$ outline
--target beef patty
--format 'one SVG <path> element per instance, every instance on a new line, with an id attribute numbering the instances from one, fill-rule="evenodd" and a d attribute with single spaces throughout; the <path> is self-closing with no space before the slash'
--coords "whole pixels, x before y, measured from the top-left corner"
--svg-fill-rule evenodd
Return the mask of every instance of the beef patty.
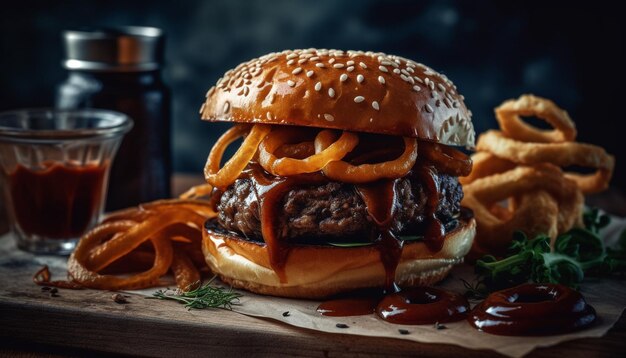
<path id="1" fill-rule="evenodd" d="M 289 191 L 284 196 L 282 202 L 283 210 L 279 210 L 278 227 L 282 228 L 281 237 L 294 241 L 332 240 L 339 242 L 357 238 L 361 241 L 367 240 L 377 228 L 369 215 L 362 199 L 352 184 L 328 182 L 317 186 L 302 186 Z M 252 178 L 242 178 L 235 181 L 223 194 L 218 205 L 218 222 L 223 228 L 255 241 L 262 241 L 259 203 Z M 423 221 L 426 203 L 425 191 L 417 176 L 408 176 L 399 180 L 396 185 L 396 213 L 391 228 L 395 235 L 419 235 Z M 439 189 L 439 203 L 436 213 L 437 217 L 445 224 L 460 212 L 460 202 L 464 194 L 457 178 L 449 175 L 439 174 L 437 178 Z"/>

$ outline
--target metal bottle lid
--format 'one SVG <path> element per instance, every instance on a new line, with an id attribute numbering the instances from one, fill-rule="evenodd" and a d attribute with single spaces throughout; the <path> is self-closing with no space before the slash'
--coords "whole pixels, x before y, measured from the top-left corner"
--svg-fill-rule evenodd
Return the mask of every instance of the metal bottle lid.
<path id="1" fill-rule="evenodd" d="M 143 27 L 128 26 L 124 27 L 117 27 L 73 30 L 63 31 L 63 39 L 66 51 L 66 58 L 63 63 L 65 68 L 75 70 L 119 72 L 131 72 L 150 71 L 158 69 L 163 64 L 164 42 L 164 34 L 162 30 L 154 27 Z"/>

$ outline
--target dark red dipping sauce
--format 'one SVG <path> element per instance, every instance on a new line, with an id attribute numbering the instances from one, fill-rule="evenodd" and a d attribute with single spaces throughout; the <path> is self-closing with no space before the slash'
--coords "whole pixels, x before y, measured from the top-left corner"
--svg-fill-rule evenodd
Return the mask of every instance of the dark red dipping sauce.
<path id="1" fill-rule="evenodd" d="M 385 296 L 375 309 L 379 317 L 391 323 L 409 325 L 432 324 L 437 322 L 442 323 L 464 320 L 469 309 L 469 304 L 466 298 L 462 295 L 432 287 L 415 287 Z"/>
<path id="2" fill-rule="evenodd" d="M 98 215 L 103 197 L 103 183 L 108 165 L 69 166 L 57 163 L 44 163 L 44 168 L 40 170 L 32 170 L 20 165 L 11 173 L 7 175 L 8 188 L 14 209 L 16 224 L 21 232 L 28 235 L 36 235 L 48 238 L 57 239 L 77 238 L 81 235 L 93 224 L 98 220 Z"/>
<path id="3" fill-rule="evenodd" d="M 595 322 L 597 317 L 594 308 L 588 305 L 580 293 L 565 286 L 556 284 L 524 284 L 519 286 L 493 293 L 485 300 L 474 308 L 467 319 L 471 325 L 480 330 L 492 334 L 514 336 L 539 336 L 566 333 L 586 328 Z"/>
<path id="4" fill-rule="evenodd" d="M 441 323 L 459 321 L 465 319 L 470 305 L 464 296 L 433 287 L 412 287 L 396 292 L 385 294 L 381 291 L 355 292 L 344 297 L 326 301 L 320 304 L 317 311 L 323 315 L 330 316 L 344 316 L 367 315 L 375 312 L 380 318 L 391 323 L 410 325 L 433 324 L 437 322 Z"/>

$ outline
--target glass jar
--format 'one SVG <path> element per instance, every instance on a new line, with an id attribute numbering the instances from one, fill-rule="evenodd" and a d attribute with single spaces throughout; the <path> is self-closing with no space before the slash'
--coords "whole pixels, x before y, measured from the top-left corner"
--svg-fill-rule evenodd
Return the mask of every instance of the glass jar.
<path id="1" fill-rule="evenodd" d="M 110 109 L 124 113 L 133 119 L 134 126 L 119 149 L 118 158 L 113 165 L 110 176 L 110 186 L 107 198 L 106 210 L 115 210 L 158 199 L 170 197 L 171 155 L 170 142 L 170 92 L 161 77 L 164 46 L 164 33 L 157 28 L 141 27 L 119 27 L 94 30 L 77 30 L 67 31 L 63 33 L 67 57 L 63 64 L 68 71 L 67 79 L 58 87 L 56 105 L 60 109 L 94 108 Z"/>
<path id="2" fill-rule="evenodd" d="M 92 109 L 75 110 L 28 109 L 0 113 L 0 181 L 4 190 L 4 200 L 7 206 L 11 228 L 16 237 L 19 248 L 36 253 L 49 254 L 69 254 L 82 234 L 98 223 L 103 210 L 109 169 L 122 138 L 132 128 L 132 121 L 125 115 L 114 111 Z"/>

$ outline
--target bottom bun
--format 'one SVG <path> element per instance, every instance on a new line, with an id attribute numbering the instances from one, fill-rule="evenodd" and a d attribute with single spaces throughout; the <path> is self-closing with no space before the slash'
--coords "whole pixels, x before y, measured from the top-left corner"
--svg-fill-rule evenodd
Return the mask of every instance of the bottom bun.
<path id="1" fill-rule="evenodd" d="M 268 252 L 264 243 L 252 242 L 230 234 L 226 234 L 204 228 L 203 233 L 203 250 L 208 266 L 225 282 L 236 288 L 242 288 L 259 294 L 288 297 L 318 299 L 353 290 L 372 287 L 384 287 L 385 271 L 380 259 L 379 251 L 373 246 L 366 246 L 347 248 L 330 246 L 298 245 L 290 246 L 290 251 L 285 266 L 287 281 L 281 283 L 279 277 L 270 266 Z M 474 218 L 460 219 L 460 224 L 446 235 L 443 247 L 439 252 L 431 252 L 423 242 L 407 242 L 404 246 L 401 259 L 396 271 L 395 282 L 402 287 L 434 284 L 444 278 L 455 264 L 461 263 L 471 248 L 476 229 L 476 224 Z"/>

